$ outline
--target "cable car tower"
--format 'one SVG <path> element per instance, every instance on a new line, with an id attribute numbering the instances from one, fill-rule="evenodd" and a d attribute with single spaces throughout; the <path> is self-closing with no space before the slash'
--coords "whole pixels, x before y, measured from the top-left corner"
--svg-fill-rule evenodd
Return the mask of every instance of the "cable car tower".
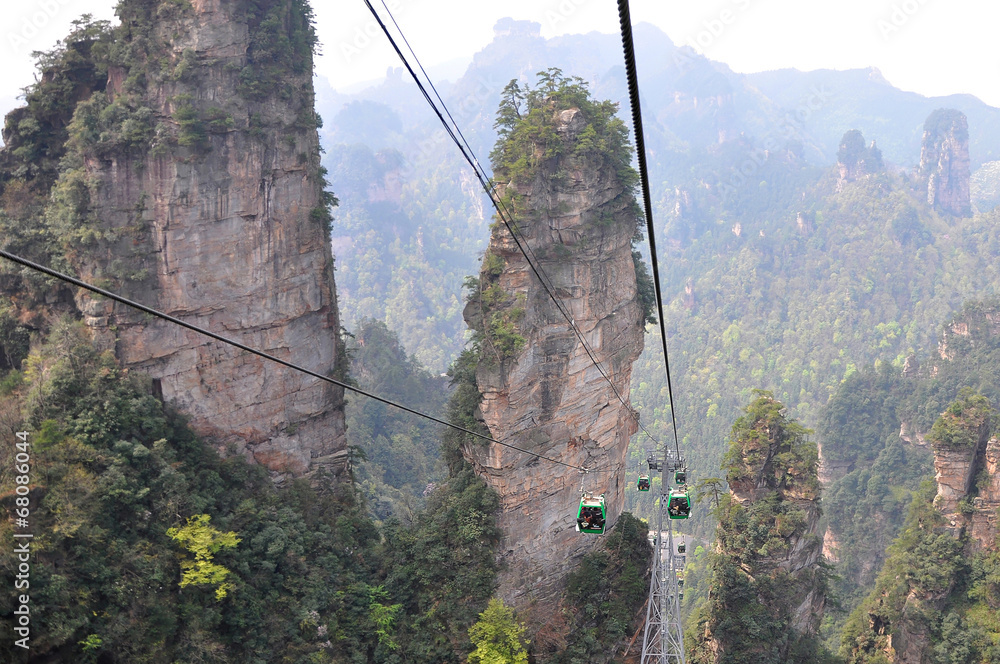
<path id="1" fill-rule="evenodd" d="M 651 471 L 659 470 L 661 474 L 659 506 L 657 513 L 657 528 L 654 542 L 653 561 L 641 660 L 641 664 L 685 664 L 683 633 L 680 615 L 680 590 L 678 582 L 678 572 L 684 569 L 685 556 L 678 555 L 673 540 L 673 521 L 678 518 L 686 518 L 687 512 L 683 517 L 675 516 L 676 510 L 670 511 L 672 501 L 678 494 L 670 489 L 671 474 L 683 487 L 686 482 L 685 461 L 668 448 L 662 461 L 658 461 L 649 456 L 647 462 Z M 664 521 L 668 530 L 664 535 Z M 686 507 L 690 508 L 689 496 Z"/>

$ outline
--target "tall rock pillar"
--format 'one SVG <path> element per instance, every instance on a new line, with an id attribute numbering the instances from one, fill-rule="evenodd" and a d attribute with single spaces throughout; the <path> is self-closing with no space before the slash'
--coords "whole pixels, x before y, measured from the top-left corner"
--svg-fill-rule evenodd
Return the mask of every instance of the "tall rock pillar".
<path id="1" fill-rule="evenodd" d="M 919 171 L 920 175 L 927 184 L 927 202 L 939 210 L 955 216 L 971 216 L 971 197 L 970 190 L 971 170 L 969 150 L 968 123 L 965 114 L 955 109 L 937 109 L 925 121 Z"/>
<path id="2" fill-rule="evenodd" d="M 149 306 L 329 376 L 339 370 L 339 323 L 328 230 L 312 84 L 312 30 L 307 0 L 276 0 L 268 4 L 239 0 L 193 0 L 189 3 L 158 3 L 124 0 L 118 10 L 123 24 L 117 40 L 127 59 L 109 67 L 107 90 L 90 98 L 101 120 L 127 113 L 149 131 L 127 149 L 101 151 L 86 145 L 79 148 L 80 169 L 90 186 L 88 218 L 97 232 L 71 259 L 81 277 L 107 281 Z M 244 454 L 269 468 L 276 478 L 305 475 L 322 467 L 336 475 L 346 464 L 343 390 L 113 303 L 80 293 L 77 302 L 86 319 L 126 365 L 150 374 L 159 385 L 164 399 L 190 415 L 192 428 L 221 449 Z"/>
<path id="3" fill-rule="evenodd" d="M 632 245 L 639 217 L 630 182 L 624 182 L 610 155 L 582 144 L 601 122 L 598 108 L 565 107 L 559 99 L 534 98 L 531 118 L 551 132 L 499 156 L 494 152 L 495 169 L 503 183 L 498 191 L 515 217 L 519 238 L 529 247 L 554 292 L 611 380 L 607 381 L 533 272 L 505 227 L 497 222 L 485 256 L 478 289 L 465 308 L 465 318 L 477 332 L 480 357 L 476 380 L 483 395 L 481 414 L 493 437 L 571 465 L 598 469 L 589 474 L 498 445 L 471 445 L 464 452 L 477 471 L 500 495 L 502 510 L 499 521 L 504 534 L 500 555 L 506 565 L 501 573 L 499 595 L 517 607 L 546 610 L 559 593 L 564 577 L 600 538 L 575 531 L 581 488 L 606 497 L 609 528 L 622 511 L 624 492 L 623 465 L 631 435 L 638 430 L 632 411 L 615 393 L 628 400 L 631 368 L 643 348 L 643 315 L 637 292 Z M 524 155 L 534 165 L 526 175 L 506 166 Z"/>

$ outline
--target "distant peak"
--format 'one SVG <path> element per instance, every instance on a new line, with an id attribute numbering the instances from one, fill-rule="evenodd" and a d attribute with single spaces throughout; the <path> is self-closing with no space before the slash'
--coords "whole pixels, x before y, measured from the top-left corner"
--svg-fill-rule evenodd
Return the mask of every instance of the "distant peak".
<path id="1" fill-rule="evenodd" d="M 891 85 L 887 79 L 883 75 L 879 68 L 873 66 L 873 67 L 868 68 L 868 79 L 874 82 L 883 84 L 887 85 Z"/>
<path id="2" fill-rule="evenodd" d="M 541 24 L 537 22 L 525 20 L 516 20 L 510 17 L 505 17 L 498 20 L 494 27 L 494 37 L 514 36 L 540 37 L 540 32 Z"/>

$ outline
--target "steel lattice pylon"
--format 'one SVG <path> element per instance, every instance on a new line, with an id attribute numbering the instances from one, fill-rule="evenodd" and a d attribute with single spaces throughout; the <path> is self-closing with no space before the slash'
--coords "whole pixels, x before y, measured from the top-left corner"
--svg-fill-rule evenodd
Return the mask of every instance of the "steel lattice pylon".
<path id="1" fill-rule="evenodd" d="M 668 454 L 661 468 L 662 476 L 656 535 L 654 545 L 651 579 L 641 659 L 641 664 L 686 664 L 684 649 L 677 578 L 677 572 L 683 569 L 683 560 L 676 556 L 673 540 L 673 521 L 664 517 L 669 495 L 667 477 L 668 469 L 676 465 L 670 462 Z M 665 538 L 663 528 L 666 519 L 667 529 Z"/>

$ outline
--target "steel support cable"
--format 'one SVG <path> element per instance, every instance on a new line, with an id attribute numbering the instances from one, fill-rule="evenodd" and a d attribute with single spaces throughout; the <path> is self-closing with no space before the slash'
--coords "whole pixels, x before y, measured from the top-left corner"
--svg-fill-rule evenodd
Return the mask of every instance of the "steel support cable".
<path id="1" fill-rule="evenodd" d="M 631 23 L 628 0 L 618 0 L 620 24 L 631 108 L 639 169 L 650 248 L 654 287 L 659 316 L 659 324 L 671 415 L 671 419 L 677 459 L 680 460 L 679 442 L 668 357 L 663 305 L 656 250 L 649 184 L 643 133 Z"/>
<path id="2" fill-rule="evenodd" d="M 114 293 L 0 249 L 0 256 L 15 263 L 79 287 L 210 338 L 268 360 L 404 411 L 478 438 L 545 460 L 579 470 L 584 473 L 590 473 L 589 469 L 536 453 L 473 431 L 376 395 L 357 387 L 292 363 L 164 313 Z"/>
<path id="3" fill-rule="evenodd" d="M 544 272 L 533 261 L 529 255 L 535 256 L 526 243 L 522 244 L 511 224 L 513 217 L 499 198 L 489 182 L 490 178 L 483 171 L 469 144 L 462 145 L 451 128 L 445 120 L 441 111 L 431 98 L 426 89 L 369 0 L 363 0 L 388 39 L 396 53 L 447 132 L 475 173 L 482 187 L 489 197 L 500 219 L 508 230 L 516 245 L 528 263 L 532 271 L 580 341 L 592 362 L 611 387 L 618 400 L 627 408 L 639 427 L 655 444 L 660 443 L 642 424 L 638 416 L 622 396 L 595 356 L 586 340 L 575 324 L 573 319 L 555 296 L 552 289 L 543 277 Z M 441 104 L 450 119 L 451 115 L 442 99 Z M 393 22 L 402 36 L 401 30 L 393 17 Z M 419 64 L 419 60 L 414 52 L 414 57 Z M 386 11 L 393 16 L 386 6 Z M 459 131 L 456 123 L 454 128 Z"/>

